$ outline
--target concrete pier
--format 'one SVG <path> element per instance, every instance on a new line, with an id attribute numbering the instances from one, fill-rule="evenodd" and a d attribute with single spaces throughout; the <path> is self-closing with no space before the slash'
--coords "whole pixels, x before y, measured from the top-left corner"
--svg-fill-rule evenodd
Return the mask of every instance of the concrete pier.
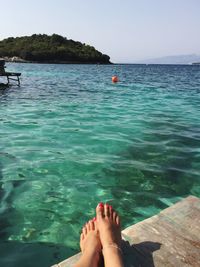
<path id="1" fill-rule="evenodd" d="M 122 231 L 123 239 L 124 239 L 122 247 L 125 267 L 200 267 L 200 199 L 194 196 L 190 196 L 162 211 L 157 215 L 129 227 Z M 73 267 L 75 263 L 81 254 L 80 253 L 64 261 L 51 267 Z"/>

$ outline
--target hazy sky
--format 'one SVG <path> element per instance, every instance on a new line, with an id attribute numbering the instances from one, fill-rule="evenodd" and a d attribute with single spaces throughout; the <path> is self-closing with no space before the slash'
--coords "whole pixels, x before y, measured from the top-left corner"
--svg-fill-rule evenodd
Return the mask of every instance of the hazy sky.
<path id="1" fill-rule="evenodd" d="M 0 0 L 1 21 L 0 24 L 0 40 L 10 36 L 16 36 L 31 35 L 35 33 L 60 34 L 70 39 L 78 40 L 85 43 L 92 45 L 97 49 L 111 57 L 111 61 L 116 62 L 134 62 L 145 59 L 171 55 L 191 54 L 193 53 L 200 54 L 200 0 L 56 0 L 9 0 L 11 1 Z"/>

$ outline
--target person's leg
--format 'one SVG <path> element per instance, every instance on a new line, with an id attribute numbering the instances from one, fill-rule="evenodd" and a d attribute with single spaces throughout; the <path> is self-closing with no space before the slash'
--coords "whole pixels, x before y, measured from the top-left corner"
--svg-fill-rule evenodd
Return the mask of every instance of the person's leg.
<path id="1" fill-rule="evenodd" d="M 97 225 L 98 227 L 100 238 L 102 246 L 102 250 L 104 259 L 105 267 L 123 267 L 122 253 L 121 248 L 121 233 L 120 222 L 118 214 L 109 205 L 100 203 L 97 207 L 96 210 Z"/>
<path id="2" fill-rule="evenodd" d="M 98 267 L 101 260 L 102 255 L 101 248 L 102 250 L 101 245 L 98 233 L 97 228 L 96 222 L 95 222 L 91 220 L 83 227 L 81 236 L 80 237 L 80 245 L 82 253 L 81 257 L 74 267 Z"/>

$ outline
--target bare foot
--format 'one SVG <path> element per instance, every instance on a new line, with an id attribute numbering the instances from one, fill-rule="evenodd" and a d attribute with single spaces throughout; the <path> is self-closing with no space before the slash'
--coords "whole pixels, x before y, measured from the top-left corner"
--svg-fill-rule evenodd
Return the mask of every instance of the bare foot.
<path id="1" fill-rule="evenodd" d="M 80 245 L 82 253 L 83 253 L 89 250 L 89 251 L 93 251 L 99 253 L 101 252 L 101 245 L 98 232 L 97 230 L 97 226 L 95 221 L 90 220 L 89 222 L 84 225 L 82 229 L 82 233 L 80 237 Z"/>
<path id="2" fill-rule="evenodd" d="M 121 244 L 121 233 L 120 220 L 118 215 L 113 209 L 111 205 L 101 203 L 97 206 L 96 211 L 98 228 L 103 249 L 106 246 L 111 245 L 115 245 L 120 248 Z"/>
<path id="3" fill-rule="evenodd" d="M 79 261 L 78 262 L 74 267 L 98 267 L 101 262 L 102 253 L 101 250 L 102 249 L 97 228 L 96 222 L 91 220 L 82 228 L 82 232 L 80 238 L 80 244 L 82 255 Z"/>
<path id="4" fill-rule="evenodd" d="M 121 245 L 121 233 L 120 220 L 118 214 L 114 211 L 112 207 L 107 204 L 103 204 L 101 203 L 97 206 L 96 210 L 97 226 L 98 226 L 99 234 L 102 246 L 102 250 L 104 259 L 105 267 L 124 267 L 123 263 Z"/>

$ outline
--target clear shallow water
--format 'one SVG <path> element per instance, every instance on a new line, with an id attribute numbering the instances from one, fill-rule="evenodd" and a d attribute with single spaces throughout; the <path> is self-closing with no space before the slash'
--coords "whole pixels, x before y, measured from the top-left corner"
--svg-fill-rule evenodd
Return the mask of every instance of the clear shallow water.
<path id="1" fill-rule="evenodd" d="M 15 266 L 48 266 L 79 251 L 79 235 L 82 225 L 94 215 L 94 209 L 99 201 L 109 201 L 121 214 L 123 228 L 151 216 L 189 194 L 200 196 L 200 66 L 145 66 L 123 65 L 106 66 L 96 65 L 52 65 L 30 64 L 9 64 L 8 69 L 22 72 L 22 88 L 14 87 L 0 93 L 0 248 L 1 254 L 0 265 Z M 112 85 L 110 77 L 114 74 L 120 75 L 120 83 Z"/>

